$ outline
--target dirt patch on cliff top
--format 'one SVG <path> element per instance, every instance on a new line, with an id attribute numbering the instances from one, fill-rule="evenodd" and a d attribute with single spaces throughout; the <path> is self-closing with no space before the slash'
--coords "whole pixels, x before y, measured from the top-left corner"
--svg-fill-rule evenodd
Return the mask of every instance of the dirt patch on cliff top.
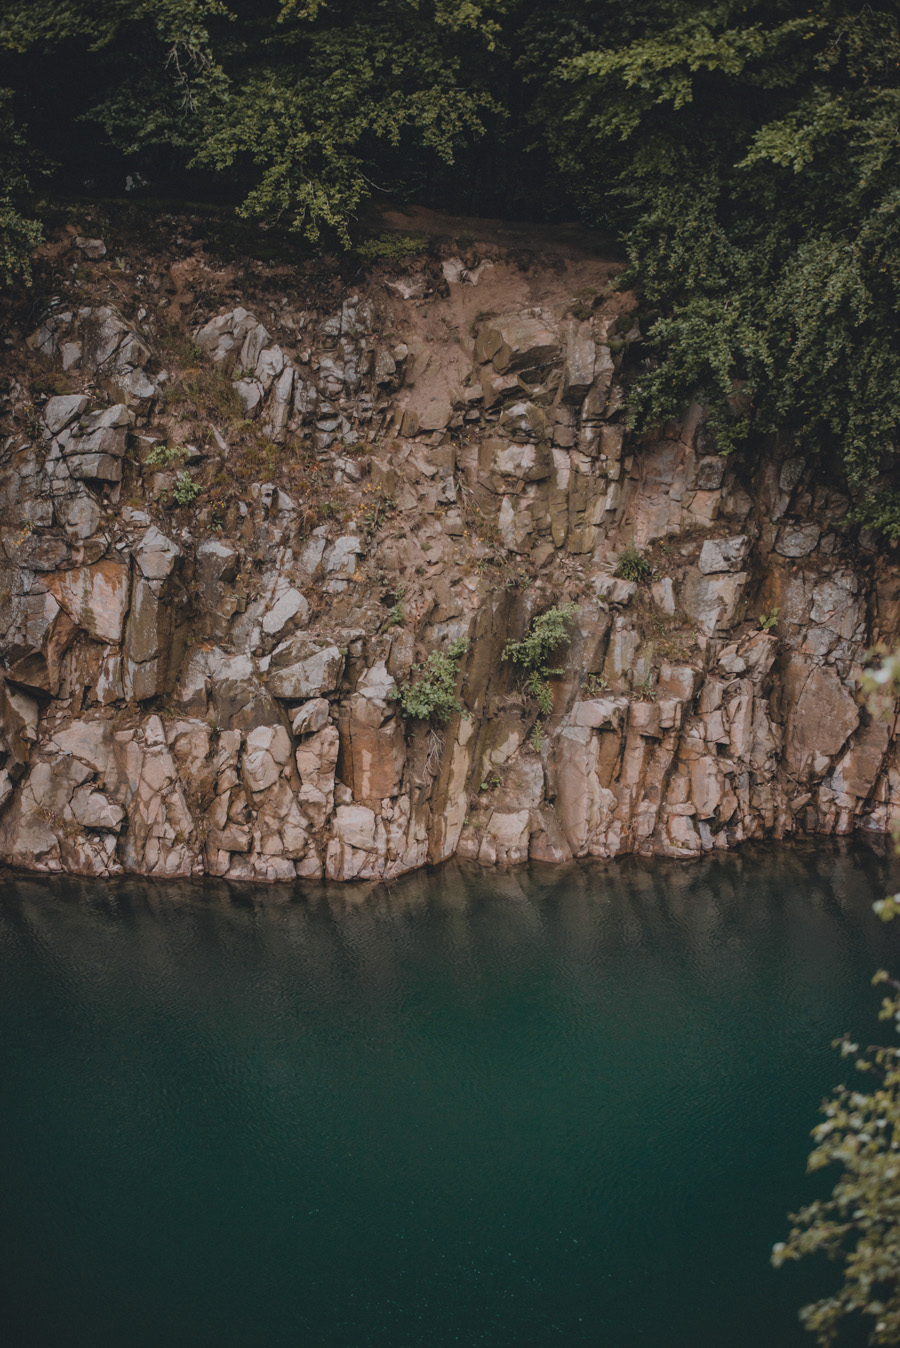
<path id="1" fill-rule="evenodd" d="M 473 350 L 479 324 L 489 318 L 537 309 L 547 310 L 557 322 L 568 314 L 582 321 L 593 316 L 608 320 L 635 305 L 631 292 L 614 290 L 610 285 L 624 267 L 611 242 L 577 224 L 543 225 L 449 215 L 419 207 L 385 209 L 376 220 L 386 232 L 430 239 L 429 256 L 411 264 L 403 281 L 384 276 L 381 283 L 391 296 L 386 306 L 394 315 L 415 358 L 407 407 L 419 413 L 433 400 L 455 400 L 473 365 Z M 414 278 L 418 270 L 422 285 L 417 288 Z"/>
<path id="2" fill-rule="evenodd" d="M 454 215 L 415 205 L 396 206 L 386 204 L 372 210 L 373 226 L 395 232 L 421 232 L 433 237 L 445 238 L 463 247 L 466 241 L 497 247 L 509 252 L 535 249 L 574 259 L 587 257 L 608 258 L 621 265 L 624 255 L 615 240 L 576 223 L 548 224 Z"/>

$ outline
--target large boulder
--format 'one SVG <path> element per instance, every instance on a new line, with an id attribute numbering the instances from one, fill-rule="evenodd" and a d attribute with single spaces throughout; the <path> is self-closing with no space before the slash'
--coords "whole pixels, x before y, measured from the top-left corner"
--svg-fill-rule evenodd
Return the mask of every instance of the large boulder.
<path id="1" fill-rule="evenodd" d="M 700 570 L 692 567 L 686 574 L 681 594 L 681 605 L 688 617 L 694 621 L 704 635 L 711 637 L 720 629 L 727 629 L 735 620 L 748 578 L 746 572 L 704 575 Z"/>
<path id="2" fill-rule="evenodd" d="M 702 547 L 698 564 L 700 572 L 704 575 L 741 571 L 749 552 L 751 539 L 744 535 L 706 540 Z"/>
<path id="3" fill-rule="evenodd" d="M 129 567 L 113 560 L 104 560 L 90 567 L 78 568 L 53 575 L 48 582 L 49 588 L 58 602 L 75 624 L 96 639 L 114 644 L 121 642 L 129 599 L 130 585 Z"/>
<path id="4" fill-rule="evenodd" d="M 565 363 L 563 373 L 563 401 L 570 403 L 581 403 L 594 383 L 597 363 L 597 350 L 589 322 L 583 321 L 571 320 L 567 326 Z"/>
<path id="5" fill-rule="evenodd" d="M 498 373 L 530 370 L 555 363 L 560 357 L 561 352 L 558 331 L 539 309 L 501 316 L 487 321 L 480 327 L 475 346 L 475 359 L 480 363 L 491 362 Z"/>
<path id="6" fill-rule="evenodd" d="M 392 698 L 396 685 L 383 662 L 379 662 L 359 680 L 356 692 L 350 700 L 349 715 L 346 720 L 347 740 L 344 757 L 344 776 L 356 799 L 371 805 L 399 795 L 406 753 L 403 725 L 395 713 L 397 704 Z"/>
<path id="7" fill-rule="evenodd" d="M 336 688 L 343 670 L 344 656 L 337 646 L 325 639 L 301 635 L 283 642 L 273 651 L 267 679 L 268 690 L 277 698 L 298 701 L 317 697 Z"/>
<path id="8" fill-rule="evenodd" d="M 164 580 L 169 577 L 181 556 L 181 549 L 155 526 L 150 526 L 133 549 L 135 560 L 143 577 L 149 580 Z"/>
<path id="9" fill-rule="evenodd" d="M 802 657 L 794 657 L 789 663 L 785 676 L 785 694 L 789 708 L 787 719 L 785 745 L 785 760 L 788 770 L 799 779 L 804 780 L 823 773 L 843 747 L 859 723 L 860 712 L 852 693 L 841 681 L 836 671 L 829 667 L 810 667 Z"/>

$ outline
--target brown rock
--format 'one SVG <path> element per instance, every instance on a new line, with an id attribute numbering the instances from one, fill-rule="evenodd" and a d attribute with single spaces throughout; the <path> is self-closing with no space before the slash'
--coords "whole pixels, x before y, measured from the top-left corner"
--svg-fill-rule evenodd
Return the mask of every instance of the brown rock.
<path id="1" fill-rule="evenodd" d="M 801 658 L 795 657 L 791 661 L 785 675 L 785 693 L 789 706 L 785 745 L 785 759 L 789 772 L 802 779 L 825 772 L 831 758 L 838 754 L 859 722 L 859 709 L 851 693 L 841 682 L 833 668 L 809 667 Z"/>
<path id="2" fill-rule="evenodd" d="M 681 604 L 687 614 L 706 636 L 712 636 L 720 629 L 726 629 L 734 622 L 748 577 L 746 573 L 704 575 L 694 568 L 689 568 L 682 588 Z"/>
<path id="3" fill-rule="evenodd" d="M 110 643 L 121 642 L 129 597 L 129 568 L 109 559 L 87 568 L 68 571 L 52 577 L 49 582 L 49 588 L 63 608 L 74 622 L 91 636 Z"/>
<path id="4" fill-rule="evenodd" d="M 530 314 L 526 312 L 497 317 L 482 329 L 476 342 L 475 359 L 481 362 L 492 360 L 495 370 L 499 373 L 531 369 L 559 360 L 560 352 L 559 334 L 536 312 Z"/>
<path id="5" fill-rule="evenodd" d="M 864 801 L 872 794 L 891 740 L 892 726 L 887 720 L 873 719 L 859 730 L 835 767 L 832 782 L 833 789 L 854 797 L 859 801 Z"/>

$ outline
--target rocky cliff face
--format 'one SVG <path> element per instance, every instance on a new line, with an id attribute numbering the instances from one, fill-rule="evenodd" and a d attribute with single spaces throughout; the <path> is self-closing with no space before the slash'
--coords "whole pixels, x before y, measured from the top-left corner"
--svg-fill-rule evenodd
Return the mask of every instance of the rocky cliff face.
<path id="1" fill-rule="evenodd" d="M 656 440 L 629 440 L 622 418 L 622 365 L 639 353 L 640 325 L 628 296 L 609 290 L 612 267 L 560 240 L 515 255 L 496 243 L 432 246 L 427 258 L 378 270 L 357 287 L 256 265 L 239 274 L 215 263 L 181 220 L 165 256 L 66 234 L 48 250 L 58 292 L 8 345 L 4 440 L 0 468 L 1 858 L 33 870 L 268 880 L 385 878 L 456 855 L 498 865 L 635 851 L 689 857 L 759 837 L 888 829 L 900 816 L 900 773 L 893 721 L 869 718 L 854 696 L 863 651 L 900 631 L 900 573 L 844 524 L 849 502 L 819 469 L 774 444 L 749 461 L 717 456 L 697 408 Z M 503 651 L 541 611 L 575 601 L 571 640 L 554 652 L 553 711 L 542 719 Z M 443 724 L 404 718 L 395 695 L 425 656 L 467 636 L 456 689 L 465 711 Z"/>

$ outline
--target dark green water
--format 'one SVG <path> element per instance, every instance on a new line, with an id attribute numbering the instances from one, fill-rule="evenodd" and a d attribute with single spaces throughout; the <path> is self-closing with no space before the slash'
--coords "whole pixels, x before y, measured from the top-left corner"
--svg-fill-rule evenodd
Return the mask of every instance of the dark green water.
<path id="1" fill-rule="evenodd" d="M 879 963 L 900 967 L 899 934 L 871 916 L 870 903 L 899 878 L 869 849 L 762 848 L 694 864 L 633 861 L 501 876 L 448 869 L 378 889 L 283 892 L 167 884 L 5 880 L 0 895 L 0 1322 L 8 1348 L 541 1348 L 545 1345 L 602 1348 L 783 1348 L 808 1342 L 796 1324 L 797 1305 L 829 1280 L 828 1270 L 770 1270 L 769 1247 L 786 1232 L 785 1212 L 812 1194 L 803 1166 L 820 1099 L 846 1070 L 828 1044 L 841 1031 L 882 1038 L 870 976 Z"/>

